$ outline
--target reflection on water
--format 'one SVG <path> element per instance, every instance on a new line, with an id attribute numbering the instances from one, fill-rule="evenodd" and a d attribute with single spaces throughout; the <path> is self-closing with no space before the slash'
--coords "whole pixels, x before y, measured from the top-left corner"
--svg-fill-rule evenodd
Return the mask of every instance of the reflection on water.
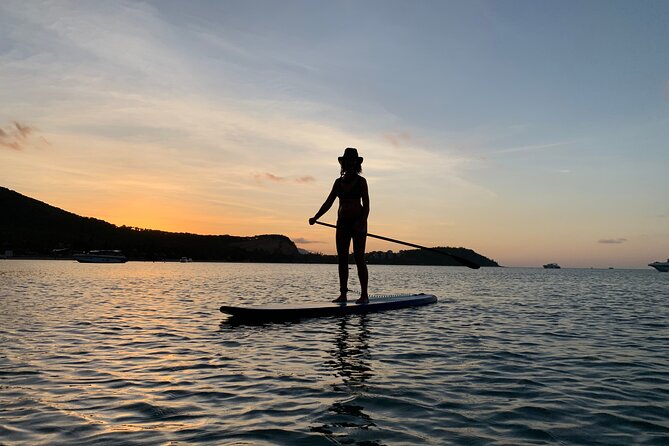
<path id="1" fill-rule="evenodd" d="M 333 359 L 325 363 L 336 371 L 336 375 L 341 377 L 343 384 L 352 389 L 364 390 L 364 383 L 372 377 L 372 370 L 369 365 L 370 357 L 368 341 L 370 335 L 368 325 L 368 314 L 340 318 L 337 324 L 338 328 L 334 348 L 329 351 Z"/>
<path id="2" fill-rule="evenodd" d="M 363 406 L 354 402 L 359 400 L 357 396 L 364 394 L 367 389 L 365 382 L 373 378 L 373 371 L 370 365 L 369 338 L 368 315 L 343 316 L 337 323 L 337 331 L 333 348 L 328 352 L 332 357 L 325 362 L 325 366 L 335 370 L 335 375 L 342 380 L 332 384 L 332 389 L 336 392 L 346 395 L 335 402 L 328 408 L 329 417 L 334 419 L 317 427 L 313 427 L 311 431 L 323 433 L 328 438 L 340 444 L 352 444 L 381 445 L 381 442 L 366 440 L 360 443 L 350 438 L 351 431 L 360 430 L 367 430 L 375 426 L 372 417 L 365 412 Z"/>

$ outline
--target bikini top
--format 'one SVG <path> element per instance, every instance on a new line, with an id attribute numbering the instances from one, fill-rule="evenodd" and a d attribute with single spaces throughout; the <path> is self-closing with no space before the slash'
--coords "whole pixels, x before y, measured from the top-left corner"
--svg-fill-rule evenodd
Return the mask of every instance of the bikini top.
<path id="1" fill-rule="evenodd" d="M 337 194 L 338 198 L 343 199 L 360 199 L 362 196 L 362 188 L 361 184 L 360 177 L 356 176 L 352 181 L 348 182 L 344 182 L 342 178 L 340 178 L 337 190 Z"/>

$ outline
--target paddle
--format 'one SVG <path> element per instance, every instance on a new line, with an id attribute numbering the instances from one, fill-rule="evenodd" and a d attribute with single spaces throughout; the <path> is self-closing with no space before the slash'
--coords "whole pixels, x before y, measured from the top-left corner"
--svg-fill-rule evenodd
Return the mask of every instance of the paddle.
<path id="1" fill-rule="evenodd" d="M 440 250 L 419 245 L 398 240 L 390 238 L 369 233 L 365 234 L 370 237 L 399 244 L 430 251 L 449 256 L 465 266 L 474 269 L 479 269 L 481 266 L 465 258 Z M 319 221 L 315 221 L 315 223 L 321 225 L 337 229 L 337 226 L 328 223 L 324 223 Z"/>

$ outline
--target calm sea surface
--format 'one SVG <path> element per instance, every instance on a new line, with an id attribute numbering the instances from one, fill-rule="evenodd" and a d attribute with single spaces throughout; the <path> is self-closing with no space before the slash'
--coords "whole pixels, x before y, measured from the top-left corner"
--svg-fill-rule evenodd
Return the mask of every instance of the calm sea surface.
<path id="1" fill-rule="evenodd" d="M 370 266 L 370 291 L 378 294 L 417 291 L 436 294 L 441 300 L 433 306 L 374 314 L 255 326 L 230 325 L 218 310 L 220 304 L 323 301 L 337 296 L 336 265 L 130 263 L 119 265 L 89 265 L 66 261 L 0 261 L 0 444 L 77 444 L 393 445 L 446 444 L 669 445 L 669 274 L 648 270 L 561 270 L 489 268 L 477 271 L 450 267 Z"/>

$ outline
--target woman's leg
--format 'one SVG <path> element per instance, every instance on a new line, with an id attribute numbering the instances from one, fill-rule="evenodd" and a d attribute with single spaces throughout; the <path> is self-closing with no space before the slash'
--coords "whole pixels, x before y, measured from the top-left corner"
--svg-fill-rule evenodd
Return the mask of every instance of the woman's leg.
<path id="1" fill-rule="evenodd" d="M 355 303 L 368 303 L 368 271 L 364 256 L 365 256 L 366 234 L 357 234 L 353 236 L 353 243 L 354 257 L 356 262 L 361 289 L 361 296 Z"/>
<path id="2" fill-rule="evenodd" d="M 347 289 L 348 275 L 348 259 L 351 237 L 350 232 L 340 228 L 336 229 L 336 243 L 338 258 L 338 267 L 340 287 L 340 297 L 334 300 L 336 302 L 345 302 L 347 298 L 347 294 L 348 288 Z"/>

